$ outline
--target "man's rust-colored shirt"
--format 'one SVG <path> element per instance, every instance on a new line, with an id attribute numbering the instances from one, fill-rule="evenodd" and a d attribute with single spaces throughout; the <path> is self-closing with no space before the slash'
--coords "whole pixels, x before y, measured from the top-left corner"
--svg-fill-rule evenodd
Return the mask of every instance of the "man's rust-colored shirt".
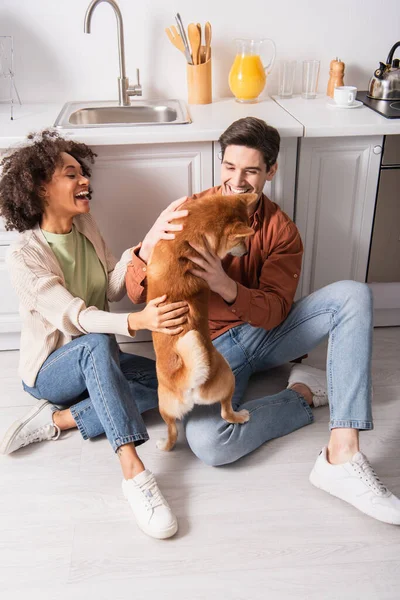
<path id="1" fill-rule="evenodd" d="M 256 210 L 250 219 L 250 225 L 256 233 L 248 239 L 248 254 L 241 257 L 227 256 L 222 262 L 224 270 L 237 283 L 238 289 L 236 300 L 231 304 L 226 303 L 218 294 L 211 292 L 209 308 L 209 324 L 212 340 L 228 330 L 245 322 L 269 330 L 279 325 L 287 316 L 291 308 L 300 276 L 303 248 L 301 238 L 296 226 L 291 220 L 278 206 L 263 195 Z M 145 290 L 146 265 L 138 256 L 138 246 L 128 267 L 126 278 L 127 293 L 134 303 L 145 301 Z M 192 196 L 198 198 L 217 193 L 222 193 L 220 186 Z"/>

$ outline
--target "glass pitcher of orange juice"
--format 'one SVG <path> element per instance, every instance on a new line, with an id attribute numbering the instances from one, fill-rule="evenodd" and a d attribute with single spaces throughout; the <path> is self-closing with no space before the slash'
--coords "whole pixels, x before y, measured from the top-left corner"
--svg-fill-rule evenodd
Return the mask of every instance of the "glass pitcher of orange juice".
<path id="1" fill-rule="evenodd" d="M 257 40 L 247 39 L 236 39 L 237 53 L 229 74 L 229 86 L 237 102 L 252 103 L 257 102 L 257 99 L 263 90 L 265 86 L 267 75 L 271 72 L 275 58 L 276 50 L 274 42 L 269 39 L 261 39 Z M 271 47 L 270 59 L 265 66 L 264 63 L 267 45 Z"/>

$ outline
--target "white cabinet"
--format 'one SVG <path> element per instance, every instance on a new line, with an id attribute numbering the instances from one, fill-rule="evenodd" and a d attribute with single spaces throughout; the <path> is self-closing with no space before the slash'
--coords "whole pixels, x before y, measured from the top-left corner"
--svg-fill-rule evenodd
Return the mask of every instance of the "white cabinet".
<path id="1" fill-rule="evenodd" d="M 300 140 L 299 161 L 297 165 L 298 138 L 282 138 L 278 161 L 278 171 L 272 182 L 267 184 L 265 191 L 298 225 L 305 247 L 303 270 L 299 294 L 304 295 L 331 282 L 342 279 L 365 281 L 380 162 L 380 155 L 376 153 L 376 147 L 382 145 L 382 136 L 345 138 L 304 138 Z M 161 211 L 172 201 L 180 197 L 204 190 L 220 183 L 219 143 L 215 142 L 163 144 L 121 146 L 92 146 L 98 155 L 93 171 L 91 183 L 93 189 L 92 210 L 107 243 L 116 256 L 141 241 Z M 18 348 L 20 326 L 17 300 L 11 286 L 4 262 L 5 253 L 15 233 L 5 232 L 0 221 L 0 349 Z M 132 303 L 126 298 L 111 308 L 120 312 L 132 310 Z M 298 168 L 297 190 L 295 206 L 296 164 Z M 137 340 L 150 339 L 143 331 Z"/>
<path id="2" fill-rule="evenodd" d="M 380 150 L 383 140 L 382 136 L 363 137 L 317 138 L 303 138 L 300 142 L 295 218 L 302 237 L 305 248 L 302 277 L 300 284 L 300 295 L 303 296 L 334 281 L 349 279 L 365 282 L 380 163 Z"/>
<path id="3" fill-rule="evenodd" d="M 0 299 L 0 350 L 7 350 L 19 348 L 20 329 L 20 320 L 18 308 L 18 300 L 12 287 L 8 271 L 5 262 L 6 253 L 8 249 L 8 245 L 0 245 L 0 288 L 1 292 Z"/>
<path id="4" fill-rule="evenodd" d="M 98 155 L 93 171 L 91 182 L 94 191 L 92 203 L 92 212 L 107 243 L 117 258 L 125 249 L 140 243 L 160 213 L 170 202 L 184 196 L 189 196 L 212 186 L 212 142 L 196 143 L 119 146 L 109 147 L 100 146 L 92 148 Z M 142 306 L 133 307 L 131 301 L 126 297 L 121 301 L 111 305 L 111 310 L 121 312 L 139 310 Z M 137 332 L 136 342 L 151 338 L 149 332 Z"/>
<path id="5" fill-rule="evenodd" d="M 17 232 L 6 232 L 3 219 L 0 216 L 0 351 L 10 349 L 15 349 L 19 348 L 20 327 L 20 321 L 18 307 L 18 300 L 12 287 L 8 271 L 5 262 L 6 255 L 8 248 L 12 241 L 17 236 Z M 3 152 L 0 149 L 0 160 Z"/>
<path id="6" fill-rule="evenodd" d="M 267 182 L 264 188 L 264 192 L 270 200 L 275 202 L 293 219 L 294 215 L 295 187 L 298 138 L 281 138 L 280 150 L 277 161 L 278 163 L 278 169 L 275 176 L 271 182 Z M 221 168 L 220 153 L 220 143 L 214 142 L 214 177 L 213 186 L 220 185 L 220 172 Z"/>
<path id="7" fill-rule="evenodd" d="M 91 146 L 98 156 L 92 171 L 91 185 L 93 189 L 92 210 L 105 240 L 115 255 L 120 256 L 125 249 L 141 241 L 161 211 L 173 200 L 212 187 L 213 156 L 212 151 L 212 142 L 194 143 L 118 146 Z M 13 291 L 4 262 L 4 256 L 11 241 L 16 234 L 5 232 L 0 221 L 0 350 L 19 348 L 20 322 L 18 312 L 18 301 Z M 127 298 L 111 306 L 112 310 L 120 312 L 132 310 L 132 303 Z M 143 333 L 135 339 L 151 339 Z"/>
<path id="8" fill-rule="evenodd" d="M 91 209 L 106 241 L 117 257 L 125 249 L 140 242 L 162 210 L 171 202 L 181 197 L 195 193 L 212 186 L 212 142 L 207 143 L 143 145 L 134 146 L 92 147 L 98 155 L 92 172 L 91 185 L 94 191 Z"/>

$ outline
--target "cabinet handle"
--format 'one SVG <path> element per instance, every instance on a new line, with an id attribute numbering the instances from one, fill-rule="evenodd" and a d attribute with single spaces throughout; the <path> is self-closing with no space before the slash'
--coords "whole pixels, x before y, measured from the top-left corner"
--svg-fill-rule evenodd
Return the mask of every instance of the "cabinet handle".
<path id="1" fill-rule="evenodd" d="M 374 145 L 373 152 L 374 154 L 379 155 L 382 153 L 382 146 L 378 145 L 376 145 L 375 147 Z"/>

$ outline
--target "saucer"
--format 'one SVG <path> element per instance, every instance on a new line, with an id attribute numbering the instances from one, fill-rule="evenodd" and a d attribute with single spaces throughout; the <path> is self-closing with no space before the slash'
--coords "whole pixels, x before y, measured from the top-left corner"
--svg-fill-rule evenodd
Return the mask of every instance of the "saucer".
<path id="1" fill-rule="evenodd" d="M 355 100 L 352 104 L 348 105 L 340 105 L 336 104 L 334 100 L 330 100 L 327 102 L 327 106 L 334 109 L 352 109 L 361 107 L 363 104 L 360 100 Z"/>

